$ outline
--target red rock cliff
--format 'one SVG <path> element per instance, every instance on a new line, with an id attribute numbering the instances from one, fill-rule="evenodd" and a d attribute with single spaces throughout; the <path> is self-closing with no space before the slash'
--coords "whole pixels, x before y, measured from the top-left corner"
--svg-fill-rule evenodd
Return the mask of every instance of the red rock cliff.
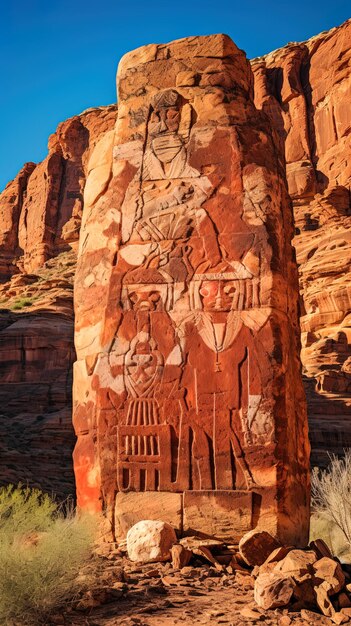
<path id="1" fill-rule="evenodd" d="M 293 200 L 296 231 L 294 243 L 300 268 L 300 285 L 302 314 L 301 325 L 303 349 L 302 354 L 309 408 L 310 428 L 314 462 L 325 462 L 328 450 L 338 452 L 351 445 L 351 355 L 350 298 L 351 262 L 350 243 L 351 212 L 350 191 L 351 169 L 351 145 L 350 141 L 351 121 L 350 107 L 351 89 L 350 63 L 351 59 L 351 19 L 341 26 L 302 43 L 294 43 L 251 62 L 255 77 L 255 104 L 267 114 L 278 134 L 280 147 L 285 153 L 289 191 Z"/>
<path id="2" fill-rule="evenodd" d="M 60 124 L 54 134 L 50 136 L 48 144 L 49 154 L 40 164 L 27 163 L 14 180 L 9 183 L 0 197 L 1 214 L 0 221 L 0 279 L 6 280 L 19 270 L 28 273 L 42 266 L 48 259 L 69 248 L 69 244 L 78 240 L 83 206 L 83 194 L 87 172 L 89 157 L 100 136 L 114 125 L 116 113 L 116 105 L 91 109 Z"/>
<path id="3" fill-rule="evenodd" d="M 116 110 L 115 105 L 89 110 L 60 124 L 49 140 L 49 154 L 41 164 L 27 163 L 0 196 L 0 386 L 0 474 L 2 483 L 23 481 L 38 485 L 61 496 L 74 492 L 74 486 L 71 455 L 74 443 L 71 415 L 72 364 L 75 357 L 73 338 L 73 280 L 76 262 L 75 243 L 78 238 L 83 207 L 83 193 L 90 155 L 100 137 L 114 125 Z"/>

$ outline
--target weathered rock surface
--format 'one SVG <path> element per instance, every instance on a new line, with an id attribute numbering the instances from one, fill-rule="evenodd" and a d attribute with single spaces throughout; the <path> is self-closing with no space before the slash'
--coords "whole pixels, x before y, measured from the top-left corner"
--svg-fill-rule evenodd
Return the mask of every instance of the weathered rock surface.
<path id="1" fill-rule="evenodd" d="M 340 452 L 351 445 L 351 375 L 349 362 L 351 353 L 350 316 L 350 290 L 351 268 L 350 244 L 351 210 L 350 188 L 351 176 L 351 146 L 350 142 L 351 120 L 350 106 L 351 86 L 350 60 L 351 56 L 351 19 L 341 26 L 302 43 L 288 45 L 252 62 L 255 79 L 255 102 L 269 117 L 278 134 L 281 151 L 285 153 L 289 190 L 294 206 L 296 233 L 294 241 L 300 272 L 300 284 L 302 315 L 302 357 L 306 382 L 313 464 L 327 463 L 327 452 Z"/>
<path id="2" fill-rule="evenodd" d="M 273 551 L 279 549 L 280 543 L 266 531 L 253 530 L 241 537 L 239 544 L 239 550 L 240 554 L 246 563 L 252 566 L 261 565 L 266 561 Z"/>
<path id="3" fill-rule="evenodd" d="M 315 578 L 323 580 L 322 585 L 329 596 L 339 593 L 345 584 L 345 576 L 339 563 L 327 557 L 326 556 L 314 563 L 313 567 Z"/>
<path id="4" fill-rule="evenodd" d="M 305 551 L 293 549 L 280 561 L 275 564 L 274 571 L 281 574 L 291 576 L 297 583 L 302 582 L 306 575 L 311 574 L 311 566 L 315 563 L 317 558 L 314 551 Z"/>
<path id="5" fill-rule="evenodd" d="M 75 284 L 75 339 L 77 354 L 74 376 L 74 421 L 78 440 L 74 454 L 79 505 L 97 510 L 103 509 L 117 528 L 120 511 L 115 493 L 123 493 L 124 508 L 138 496 L 168 493 L 181 498 L 183 531 L 235 541 L 261 522 L 268 530 L 289 542 L 304 543 L 307 539 L 309 512 L 308 466 L 309 448 L 299 361 L 298 296 L 297 270 L 291 242 L 293 231 L 291 204 L 287 194 L 283 164 L 277 156 L 267 119 L 253 106 L 253 77 L 246 57 L 227 36 L 217 35 L 185 39 L 159 46 L 147 46 L 127 54 L 120 63 L 118 73 L 119 111 L 114 136 L 93 150 L 84 199 L 85 203 Z"/>
<path id="6" fill-rule="evenodd" d="M 186 549 L 183 545 L 179 544 L 174 544 L 171 549 L 172 568 L 177 569 L 181 569 L 187 566 L 192 558 L 193 554 L 190 550 Z"/>
<path id="7" fill-rule="evenodd" d="M 264 609 L 273 609 L 278 607 L 287 606 L 292 598 L 295 586 L 294 581 L 288 577 L 284 577 L 274 572 L 262 574 L 255 580 L 254 597 L 258 606 Z"/>
<path id="8" fill-rule="evenodd" d="M 347 611 L 351 606 L 351 601 L 345 574 L 339 561 L 333 558 L 323 541 L 318 540 L 311 543 L 308 550 L 290 549 L 284 547 L 275 549 L 263 564 L 259 565 L 261 558 L 257 552 L 257 560 L 251 575 L 256 579 L 254 585 L 254 597 L 259 607 L 266 609 L 271 609 L 276 607 L 289 606 L 293 609 L 301 611 L 301 617 L 305 613 L 312 614 L 309 623 L 313 624 L 316 620 L 321 619 L 318 623 L 335 624 L 347 623 L 350 616 Z M 316 610 L 321 612 L 331 622 L 326 622 L 316 615 Z M 322 552 L 328 552 L 329 556 L 317 557 Z M 284 549 L 289 551 L 284 555 Z M 308 610 L 313 608 L 313 612 Z"/>
<path id="9" fill-rule="evenodd" d="M 71 423 L 71 402 L 72 366 L 75 356 L 73 344 L 73 280 L 76 262 L 75 253 L 71 251 L 62 254 L 48 262 L 37 274 L 25 275 L 17 274 L 10 282 L 0 285 L 0 332 L 0 484 L 23 482 L 40 487 L 61 497 L 75 494 L 71 458 L 74 441 Z"/>
<path id="10" fill-rule="evenodd" d="M 26 163 L 12 182 L 10 181 L 0 196 L 1 209 L 0 224 L 0 280 L 5 281 L 15 272 L 15 255 L 18 248 L 18 225 L 27 187 L 29 177 L 33 172 L 36 166 L 36 163 Z"/>
<path id="11" fill-rule="evenodd" d="M 90 155 L 101 136 L 115 126 L 116 105 L 91 109 L 60 124 L 54 134 L 50 136 L 48 144 L 49 154 L 38 166 L 32 163 L 26 164 L 16 178 L 10 182 L 0 196 L 0 277 L 3 281 L 22 270 L 28 273 L 40 268 L 46 261 L 60 252 L 68 249 L 70 244 L 78 240 L 83 207 L 83 194 Z"/>

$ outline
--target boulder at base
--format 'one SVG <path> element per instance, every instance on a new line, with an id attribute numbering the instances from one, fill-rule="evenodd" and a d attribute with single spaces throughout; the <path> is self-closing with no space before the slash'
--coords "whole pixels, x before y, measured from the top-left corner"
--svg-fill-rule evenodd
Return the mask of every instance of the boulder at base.
<path id="1" fill-rule="evenodd" d="M 258 606 L 266 610 L 288 605 L 293 595 L 295 586 L 293 579 L 289 577 L 285 577 L 278 573 L 272 572 L 270 573 L 262 574 L 255 580 L 254 597 Z"/>
<path id="2" fill-rule="evenodd" d="M 171 548 L 177 541 L 176 533 L 170 524 L 161 521 L 143 520 L 134 525 L 127 533 L 127 548 L 128 556 L 132 561 L 144 563 L 170 560 L 171 556 Z"/>
<path id="3" fill-rule="evenodd" d="M 241 556 L 247 564 L 251 566 L 262 565 L 274 550 L 280 547 L 279 542 L 271 535 L 267 532 L 262 530 L 252 530 L 245 534 L 241 539 L 239 543 L 239 551 Z"/>

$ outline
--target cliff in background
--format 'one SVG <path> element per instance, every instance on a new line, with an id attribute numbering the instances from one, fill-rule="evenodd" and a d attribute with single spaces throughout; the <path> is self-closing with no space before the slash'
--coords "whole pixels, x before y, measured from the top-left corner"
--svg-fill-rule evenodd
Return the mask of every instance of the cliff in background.
<path id="1" fill-rule="evenodd" d="M 88 175 L 93 179 L 99 153 L 104 151 L 115 122 L 117 107 L 112 105 L 89 110 L 62 123 L 49 140 L 49 154 L 41 164 L 27 163 L 0 196 L 0 475 L 0 482 L 24 480 L 63 495 L 74 492 L 71 456 L 74 440 L 71 418 L 71 368 L 74 360 L 72 299 L 77 243 L 83 207 L 83 193 Z M 302 43 L 293 43 L 253 61 L 256 106 L 267 114 L 274 126 L 277 149 L 285 153 L 288 184 L 293 199 L 296 229 L 295 244 L 300 271 L 302 319 L 302 356 L 309 409 L 313 463 L 326 463 L 328 452 L 341 452 L 344 447 L 351 447 L 351 321 L 350 308 L 351 222 L 350 184 L 351 173 L 350 114 L 351 82 L 351 20 L 341 26 Z"/>
<path id="2" fill-rule="evenodd" d="M 340 452 L 351 445 L 351 200 L 350 192 L 351 174 L 351 19 L 341 26 L 317 36 L 304 43 L 291 44 L 264 57 L 251 61 L 255 79 L 255 104 L 268 115 L 277 132 L 280 149 L 285 151 L 287 177 L 290 194 L 293 200 L 296 231 L 294 242 L 300 272 L 302 351 L 313 454 L 312 463 L 324 463 L 328 452 Z"/>
<path id="3" fill-rule="evenodd" d="M 114 126 L 117 107 L 113 105 L 89 110 L 60 124 L 49 140 L 49 154 L 41 164 L 26 164 L 15 179 L 9 183 L 0 197 L 0 273 L 1 277 L 0 294 L 0 483 L 25 481 L 62 496 L 75 493 L 71 455 L 74 444 L 71 407 L 72 367 L 75 357 L 73 338 L 73 281 L 76 263 L 76 252 L 83 206 L 83 195 L 91 153 L 101 137 Z"/>

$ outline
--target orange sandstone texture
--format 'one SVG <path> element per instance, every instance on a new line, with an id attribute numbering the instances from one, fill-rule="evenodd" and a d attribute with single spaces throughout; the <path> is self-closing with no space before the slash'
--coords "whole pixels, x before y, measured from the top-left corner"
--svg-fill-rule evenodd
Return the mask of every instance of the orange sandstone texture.
<path id="1" fill-rule="evenodd" d="M 0 220 L 1 227 L 0 230 L 0 282 L 6 281 L 12 274 L 14 270 L 13 264 L 16 253 L 18 249 L 18 226 L 29 177 L 37 166 L 33 163 L 26 163 L 14 179 L 10 181 L 0 196 L 1 209 Z"/>
<path id="2" fill-rule="evenodd" d="M 350 312 L 351 266 L 351 207 L 350 188 L 351 176 L 350 109 L 351 87 L 350 65 L 351 55 L 351 20 L 341 26 L 302 43 L 289 45 L 251 62 L 255 78 L 255 103 L 269 117 L 278 134 L 280 149 L 285 155 L 289 191 L 293 201 L 296 232 L 294 240 L 300 272 L 302 351 L 313 457 L 311 462 L 321 464 L 328 462 L 327 452 L 342 453 L 343 449 L 351 446 L 351 333 Z"/>
<path id="3" fill-rule="evenodd" d="M 162 519 L 176 518 L 177 529 L 235 540 L 245 532 L 260 524 L 284 542 L 300 544 L 307 540 L 309 487 L 308 478 L 309 452 L 306 410 L 299 363 L 298 288 L 297 269 L 291 242 L 293 231 L 291 204 L 286 190 L 284 161 L 277 152 L 268 120 L 253 105 L 253 77 L 246 56 L 224 35 L 184 39 L 164 45 L 148 45 L 124 56 L 118 68 L 118 116 L 114 133 L 107 133 L 92 152 L 84 196 L 84 210 L 75 283 L 75 339 L 77 354 L 74 373 L 74 423 L 78 439 L 74 456 L 79 506 L 105 511 L 112 528 L 127 527 L 128 496 L 134 504 L 148 492 L 148 506 Z"/>

